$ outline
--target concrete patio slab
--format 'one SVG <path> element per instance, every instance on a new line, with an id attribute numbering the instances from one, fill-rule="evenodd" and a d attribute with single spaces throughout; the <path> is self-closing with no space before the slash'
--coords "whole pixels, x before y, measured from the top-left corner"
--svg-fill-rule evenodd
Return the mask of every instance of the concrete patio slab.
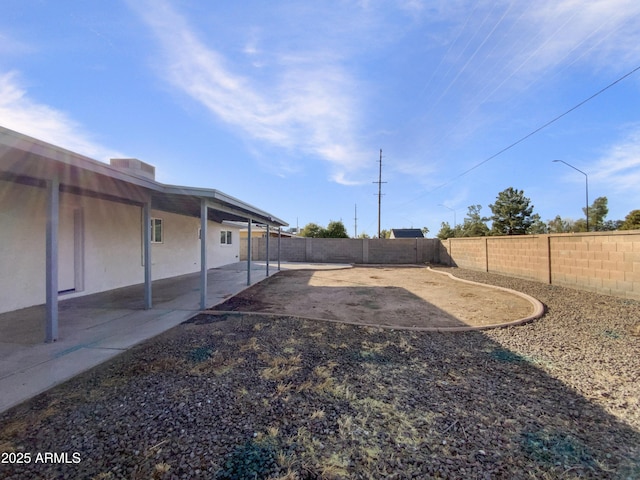
<path id="1" fill-rule="evenodd" d="M 59 322 L 59 341 L 44 344 L 44 306 L 38 306 L 0 315 L 0 413 L 113 357 L 141 342 L 157 335 L 189 319 L 200 311 L 199 273 L 153 282 L 153 308 L 145 311 L 143 285 L 138 285 L 60 301 Z M 208 274 L 208 305 L 214 306 L 247 288 L 247 263 L 241 262 L 210 270 Z M 251 285 L 266 279 L 265 262 L 254 262 L 252 266 Z M 280 268 L 316 268 L 309 264 L 283 264 Z M 277 263 L 270 263 L 269 274 L 277 273 Z M 331 268 L 327 265 L 318 268 Z"/>

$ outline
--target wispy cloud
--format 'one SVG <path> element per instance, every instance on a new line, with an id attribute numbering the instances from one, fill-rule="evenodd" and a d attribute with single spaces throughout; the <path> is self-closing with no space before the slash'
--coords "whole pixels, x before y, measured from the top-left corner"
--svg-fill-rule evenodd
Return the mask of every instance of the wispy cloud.
<path id="1" fill-rule="evenodd" d="M 574 66 L 578 67 L 587 65 L 590 72 L 602 68 L 619 72 L 628 70 L 640 56 L 640 31 L 637 27 L 640 17 L 640 3 L 634 0 L 544 0 L 536 2 L 491 1 L 474 2 L 466 1 L 452 3 L 450 7 L 437 9 L 442 21 L 446 21 L 453 26 L 448 30 L 447 52 L 437 70 L 441 84 L 432 89 L 437 96 L 433 103 L 440 103 L 447 92 L 453 97 L 463 94 L 465 111 L 474 110 L 489 101 L 503 100 L 514 95 L 521 95 L 535 85 L 552 81 L 554 77 Z M 436 22 L 432 11 L 427 9 L 424 14 L 429 17 L 429 22 Z"/>
<path id="2" fill-rule="evenodd" d="M 536 4 L 527 17 L 533 27 L 539 30 L 543 38 L 548 39 L 536 53 L 534 65 L 541 69 L 548 63 L 555 63 L 568 58 L 570 60 L 596 62 L 603 66 L 611 66 L 638 56 L 640 52 L 640 32 L 636 26 L 640 15 L 640 4 L 634 0 L 593 0 L 581 2 L 570 0 L 550 1 L 541 4 Z"/>
<path id="3" fill-rule="evenodd" d="M 366 161 L 357 141 L 357 86 L 347 69 L 333 56 L 324 51 L 288 52 L 270 52 L 271 58 L 277 58 L 278 73 L 272 78 L 261 77 L 255 72 L 243 72 L 240 67 L 234 68 L 231 61 L 195 32 L 185 17 L 179 13 L 167 2 L 144 6 L 137 2 L 132 5 L 150 27 L 160 43 L 165 61 L 162 70 L 170 83 L 203 105 L 213 114 L 224 122 L 253 139 L 284 149 L 294 156 L 298 153 L 314 155 L 332 164 L 333 181 L 348 183 L 347 176 Z M 263 65 L 258 55 L 264 48 L 258 44 L 258 40 L 254 34 L 243 50 L 249 56 L 254 67 Z"/>
<path id="4" fill-rule="evenodd" d="M 543 0 L 536 2 L 515 2 L 504 0 L 463 0 L 423 9 L 424 20 L 435 26 L 437 21 L 451 25 L 441 34 L 442 46 L 433 57 L 438 62 L 422 88 L 419 100 L 426 106 L 421 118 L 425 120 L 440 114 L 438 124 L 428 123 L 426 138 L 430 151 L 449 150 L 452 145 L 470 143 L 482 132 L 509 118 L 510 126 L 516 114 L 525 129 L 534 115 L 522 115 L 522 106 L 548 108 L 548 119 L 570 105 L 559 105 L 553 108 L 551 103 L 540 102 L 538 95 L 557 92 L 556 87 L 571 76 L 606 72 L 602 85 L 636 66 L 640 55 L 640 3 L 634 0 Z M 576 102 L 584 97 L 566 99 Z"/>
<path id="5" fill-rule="evenodd" d="M 611 146 L 597 162 L 590 166 L 590 179 L 603 185 L 606 189 L 611 190 L 611 194 L 631 196 L 635 197 L 636 201 L 640 201 L 640 192 L 638 188 L 640 184 L 640 124 L 633 126 L 630 132 L 619 142 Z"/>
<path id="6" fill-rule="evenodd" d="M 26 90 L 21 84 L 18 72 L 13 71 L 0 74 L 0 120 L 3 127 L 25 134 L 87 156 L 105 161 L 110 158 L 121 156 L 118 152 L 110 150 L 93 141 L 80 125 L 74 121 L 65 113 L 30 99 Z"/>

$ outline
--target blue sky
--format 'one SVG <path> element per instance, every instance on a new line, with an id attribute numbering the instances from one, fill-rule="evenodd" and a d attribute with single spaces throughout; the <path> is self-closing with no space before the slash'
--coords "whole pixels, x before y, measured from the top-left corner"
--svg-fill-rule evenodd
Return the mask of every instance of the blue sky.
<path id="1" fill-rule="evenodd" d="M 462 221 L 469 205 L 480 204 L 486 216 L 498 193 L 508 187 L 523 189 L 544 221 L 557 216 L 580 219 L 585 201 L 585 176 L 552 159 L 561 159 L 588 173 L 590 203 L 598 196 L 609 197 L 609 219 L 621 219 L 640 204 L 640 70 L 549 126 L 488 161 L 490 157 L 554 119 L 640 65 L 640 3 L 635 0 L 472 1 L 368 0 L 212 2 L 185 0 L 59 2 L 51 0 L 4 0 L 0 26 L 0 125 L 106 162 L 110 157 L 134 157 L 155 165 L 158 180 L 164 183 L 215 188 L 272 213 L 293 226 L 341 220 L 353 235 L 356 204 L 358 233 L 377 234 L 377 188 L 379 149 L 383 150 L 382 228 L 428 227 L 435 236 L 442 221 Z"/>

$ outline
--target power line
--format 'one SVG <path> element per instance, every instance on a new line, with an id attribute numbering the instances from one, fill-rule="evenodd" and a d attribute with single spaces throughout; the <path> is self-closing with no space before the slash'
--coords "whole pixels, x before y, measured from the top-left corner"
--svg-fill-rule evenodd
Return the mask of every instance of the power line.
<path id="1" fill-rule="evenodd" d="M 487 158 L 478 163 L 444 183 L 439 185 L 431 190 L 405 203 L 412 202 L 443 187 L 464 176 L 507 151 L 549 126 L 603 93 L 623 80 L 640 70 L 640 66 L 637 66 L 632 70 L 608 85 L 600 90 L 563 113 L 555 117 L 541 126 Z"/>
<path id="2" fill-rule="evenodd" d="M 477 3 L 472 11 L 470 11 L 462 27 L 459 31 L 456 37 L 453 42 L 451 42 L 447 51 L 440 59 L 439 64 L 433 72 L 430 79 L 423 87 L 420 92 L 420 97 L 426 91 L 436 76 L 444 62 L 446 58 L 448 58 L 451 51 L 458 41 L 464 31 L 465 31 L 470 19 L 474 16 L 479 4 Z M 448 75 L 452 68 L 451 65 L 443 77 L 444 79 Z"/>

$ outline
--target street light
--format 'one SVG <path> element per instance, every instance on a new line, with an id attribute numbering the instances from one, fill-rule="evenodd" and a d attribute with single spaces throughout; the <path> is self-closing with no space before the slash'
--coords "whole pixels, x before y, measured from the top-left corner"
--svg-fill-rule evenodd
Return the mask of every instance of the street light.
<path id="1" fill-rule="evenodd" d="M 573 166 L 566 162 L 562 160 L 553 160 L 553 162 L 559 162 L 563 163 L 573 169 L 585 175 L 586 200 L 586 207 L 585 211 L 586 215 L 586 227 L 587 233 L 589 230 L 589 211 L 588 188 L 588 177 L 586 173 Z"/>
<path id="2" fill-rule="evenodd" d="M 456 219 L 456 210 L 453 209 L 443 204 L 440 204 L 438 205 L 446 208 L 450 210 L 454 213 L 454 230 L 457 224 Z"/>

